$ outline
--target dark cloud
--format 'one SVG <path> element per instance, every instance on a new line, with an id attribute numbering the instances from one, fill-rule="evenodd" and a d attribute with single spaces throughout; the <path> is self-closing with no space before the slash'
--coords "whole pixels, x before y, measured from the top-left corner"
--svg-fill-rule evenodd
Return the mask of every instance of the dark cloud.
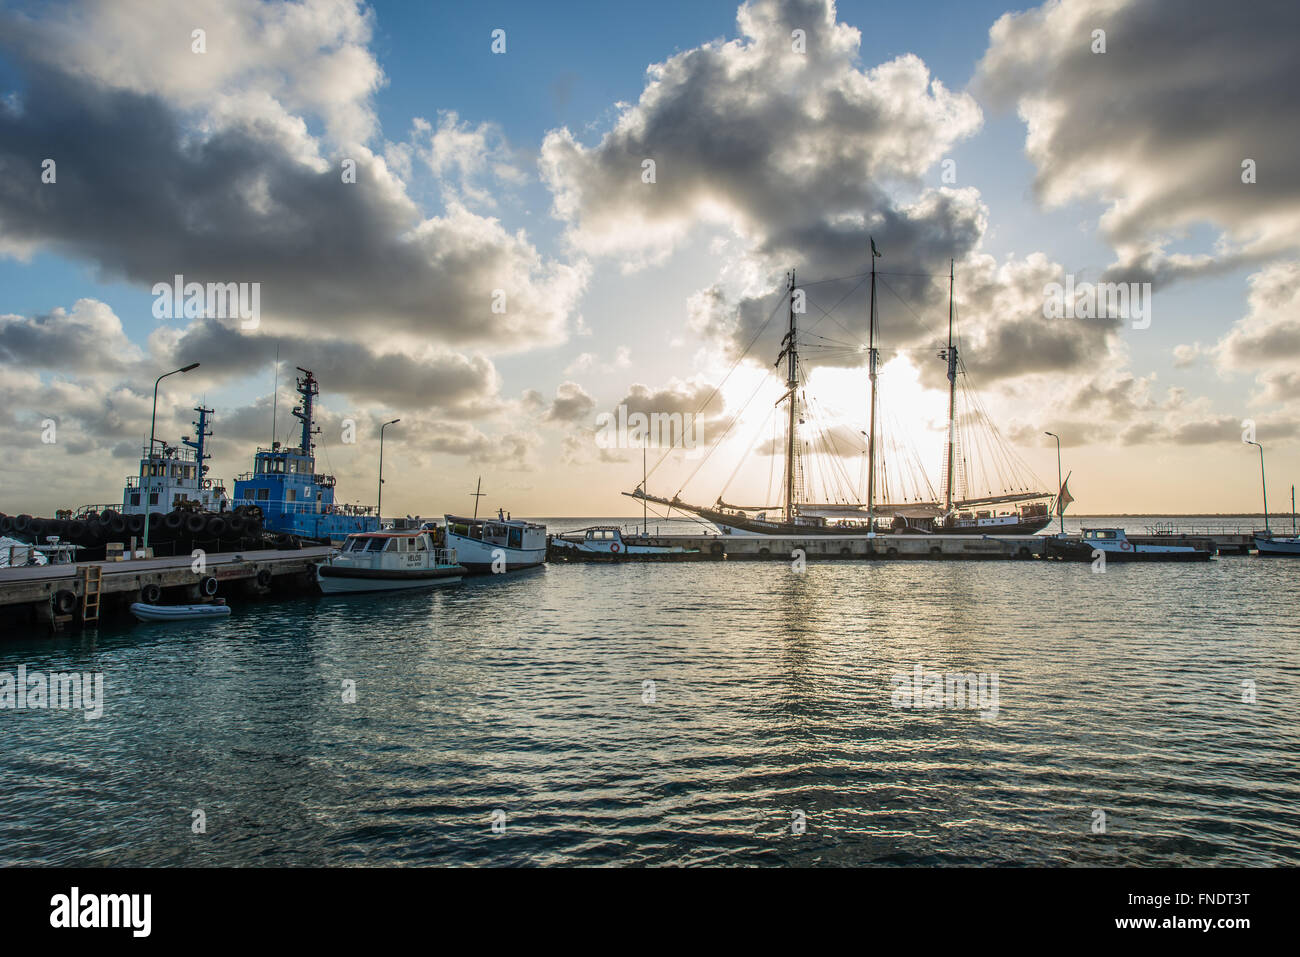
<path id="1" fill-rule="evenodd" d="M 545 261 L 521 234 L 509 234 L 496 222 L 451 205 L 441 217 L 424 219 L 379 161 L 358 152 L 356 184 L 342 183 L 339 156 L 311 162 L 300 154 L 309 145 L 254 117 L 197 133 L 162 96 L 109 88 L 20 58 L 25 86 L 20 112 L 0 111 L 0 227 L 10 242 L 40 245 L 97 265 L 105 275 L 151 287 L 177 274 L 196 282 L 260 282 L 264 324 L 356 338 L 366 335 L 514 348 L 562 339 L 567 313 L 583 283 L 581 270 Z M 39 174 L 45 157 L 57 162 L 57 182 L 43 185 Z"/>

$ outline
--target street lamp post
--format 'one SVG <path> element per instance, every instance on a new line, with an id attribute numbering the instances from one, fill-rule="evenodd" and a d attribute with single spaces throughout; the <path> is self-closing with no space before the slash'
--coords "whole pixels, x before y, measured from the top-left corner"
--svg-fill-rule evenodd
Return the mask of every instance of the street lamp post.
<path id="1" fill-rule="evenodd" d="M 1248 444 L 1258 447 L 1260 451 L 1261 471 L 1261 484 L 1263 493 L 1264 515 L 1265 532 L 1269 534 L 1270 530 L 1268 520 L 1267 491 L 1265 479 L 1264 450 L 1261 443 L 1248 440 Z"/>
<path id="2" fill-rule="evenodd" d="M 144 492 L 144 509 L 145 521 L 143 547 L 147 552 L 149 545 L 149 533 L 151 512 L 150 508 L 153 484 L 152 480 L 154 468 L 153 455 L 156 440 L 155 436 L 156 424 L 156 410 L 158 390 L 161 379 L 179 373 L 187 373 L 198 367 L 200 363 L 196 362 L 163 374 L 156 379 L 153 394 L 153 407 L 151 417 L 151 429 L 148 453 L 149 471 L 147 487 Z"/>
<path id="3" fill-rule="evenodd" d="M 1057 508 L 1060 519 L 1060 533 L 1064 536 L 1064 529 L 1063 510 L 1060 497 L 1063 486 L 1061 462 L 1060 439 L 1059 435 L 1051 432 L 1045 432 L 1045 434 L 1052 437 L 1056 440 L 1058 463 L 1058 485 Z"/>
<path id="4" fill-rule="evenodd" d="M 390 425 L 396 424 L 400 422 L 400 418 L 383 423 L 381 426 L 381 440 L 379 458 L 379 477 L 378 500 L 377 508 L 379 525 L 382 529 L 382 487 L 384 483 L 383 474 L 383 454 L 384 430 Z"/>

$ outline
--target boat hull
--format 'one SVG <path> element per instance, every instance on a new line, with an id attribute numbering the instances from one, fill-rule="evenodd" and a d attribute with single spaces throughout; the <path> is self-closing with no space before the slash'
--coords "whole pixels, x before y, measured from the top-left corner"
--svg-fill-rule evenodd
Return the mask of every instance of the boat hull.
<path id="1" fill-rule="evenodd" d="M 463 567 L 410 570 L 398 570 L 343 568 L 337 566 L 323 565 L 318 567 L 317 582 L 323 593 L 330 594 L 357 593 L 416 589 L 458 583 L 466 572 Z"/>
<path id="2" fill-rule="evenodd" d="M 1256 536 L 1255 541 L 1256 549 L 1261 556 L 1286 556 L 1300 558 L 1300 538 L 1268 538 L 1261 536 Z"/>
<path id="3" fill-rule="evenodd" d="M 698 514 L 716 526 L 723 534 L 756 537 L 787 537 L 805 535 L 840 535 L 861 537 L 869 533 L 864 525 L 844 526 L 820 526 L 798 524 L 760 522 L 703 509 Z M 1031 521 L 998 522 L 994 520 L 971 525 L 936 526 L 930 530 L 911 526 L 879 530 L 875 533 L 880 536 L 895 534 L 905 535 L 932 534 L 946 536 L 978 536 L 992 534 L 1019 535 L 1035 535 L 1051 524 L 1052 520 L 1050 516 L 1045 519 L 1035 519 Z"/>
<path id="4" fill-rule="evenodd" d="M 544 564 L 546 557 L 546 546 L 531 548 L 513 548 L 458 535 L 448 529 L 446 536 L 448 548 L 455 549 L 459 564 L 474 574 L 492 573 L 495 562 L 497 568 L 502 568 L 500 562 L 504 560 L 504 571 L 512 571 Z"/>
<path id="5" fill-rule="evenodd" d="M 1207 562 L 1214 556 L 1210 550 L 1189 548 L 1176 550 L 1168 546 L 1153 546 L 1135 545 L 1129 550 L 1095 549 L 1092 544 L 1073 542 L 1063 543 L 1049 538 L 1045 544 L 1045 557 L 1066 561 L 1091 562 L 1097 558 L 1093 551 L 1102 552 L 1107 563 L 1161 562 Z"/>

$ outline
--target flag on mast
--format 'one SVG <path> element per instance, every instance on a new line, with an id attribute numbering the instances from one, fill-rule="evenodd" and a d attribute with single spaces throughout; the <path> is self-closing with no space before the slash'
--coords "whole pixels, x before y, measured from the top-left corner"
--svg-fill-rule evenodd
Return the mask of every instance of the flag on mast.
<path id="1" fill-rule="evenodd" d="M 869 237 L 870 240 L 871 250 L 874 258 L 880 258 L 881 254 L 877 250 L 875 246 L 873 237 Z"/>
<path id="2" fill-rule="evenodd" d="M 1056 515 L 1063 515 L 1066 506 L 1074 501 L 1068 490 L 1068 481 L 1070 476 L 1068 474 L 1062 485 L 1057 500 Z"/>

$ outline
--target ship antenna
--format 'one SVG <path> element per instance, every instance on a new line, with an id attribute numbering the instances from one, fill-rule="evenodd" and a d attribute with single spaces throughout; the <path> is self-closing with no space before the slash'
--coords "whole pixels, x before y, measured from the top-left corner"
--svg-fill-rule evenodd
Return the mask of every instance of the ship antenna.
<path id="1" fill-rule="evenodd" d="M 278 374 L 280 355 L 279 345 L 277 342 L 276 353 L 276 357 L 274 365 L 273 392 L 272 448 L 276 443 L 276 420 L 278 412 Z"/>

